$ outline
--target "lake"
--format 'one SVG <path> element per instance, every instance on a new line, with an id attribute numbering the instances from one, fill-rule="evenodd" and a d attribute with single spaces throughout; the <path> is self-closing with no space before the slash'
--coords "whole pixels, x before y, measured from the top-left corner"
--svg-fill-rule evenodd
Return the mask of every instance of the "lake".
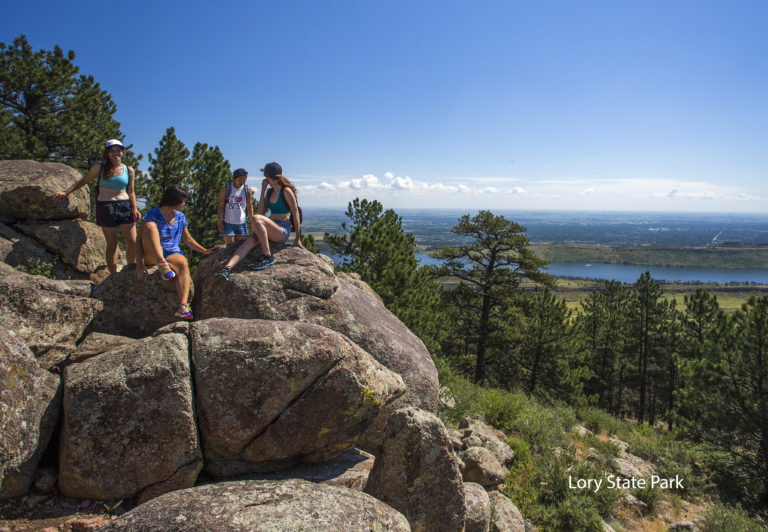
<path id="1" fill-rule="evenodd" d="M 649 271 L 654 279 L 658 281 L 675 282 L 695 282 L 725 284 L 730 283 L 748 283 L 768 284 L 768 270 L 760 269 L 751 269 L 735 270 L 729 269 L 654 267 L 635 265 L 597 263 L 593 264 L 575 263 L 551 263 L 547 272 L 558 277 L 575 277 L 580 278 L 614 280 L 624 283 L 634 283 L 644 272 Z M 423 253 L 416 253 L 416 257 L 421 265 L 437 265 L 441 262 Z M 336 263 L 340 262 L 340 258 L 336 255 L 327 253 Z"/>

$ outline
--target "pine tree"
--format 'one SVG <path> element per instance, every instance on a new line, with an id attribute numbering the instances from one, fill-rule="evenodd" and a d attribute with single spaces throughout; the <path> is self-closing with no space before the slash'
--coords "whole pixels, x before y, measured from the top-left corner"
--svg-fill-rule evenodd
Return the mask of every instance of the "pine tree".
<path id="1" fill-rule="evenodd" d="M 71 50 L 66 53 L 57 45 L 53 50 L 33 51 L 25 36 L 21 35 L 10 44 L 0 43 L 0 125 L 3 137 L 0 143 L 0 159 L 27 159 L 65 163 L 84 172 L 101 158 L 105 141 L 111 138 L 124 139 L 119 123 L 113 117 L 117 107 L 108 93 L 102 89 L 92 76 L 79 75 L 79 68 L 73 62 L 76 54 Z M 126 163 L 136 168 L 138 160 L 128 146 L 124 158 Z"/>
<path id="2" fill-rule="evenodd" d="M 486 377 L 487 353 L 489 343 L 500 326 L 494 325 L 494 316 L 501 314 L 505 299 L 520 286 L 521 281 L 525 278 L 542 283 L 552 283 L 552 277 L 539 271 L 547 262 L 534 255 L 529 240 L 524 234 L 525 228 L 516 223 L 486 211 L 481 211 L 475 216 L 464 215 L 450 231 L 454 234 L 468 239 L 469 243 L 455 247 L 443 247 L 435 256 L 445 261 L 440 271 L 442 275 L 458 278 L 476 297 L 467 301 L 467 311 L 475 314 L 477 322 L 476 341 L 474 348 L 475 356 L 475 382 L 482 383 Z"/>
<path id="3" fill-rule="evenodd" d="M 521 370 L 518 378 L 524 389 L 530 394 L 541 394 L 567 401 L 573 401 L 582 398 L 582 385 L 590 372 L 584 364 L 584 343 L 571 323 L 572 313 L 567 307 L 564 299 L 558 299 L 549 288 L 523 293 L 518 299 L 518 304 L 521 308 L 523 317 L 519 327 L 514 327 L 515 336 L 508 348 L 508 355 L 518 358 Z"/>
<path id="4" fill-rule="evenodd" d="M 437 307 L 439 300 L 439 287 L 433 280 L 428 267 L 419 267 L 415 255 L 415 238 L 403 230 L 401 217 L 393 210 L 384 211 L 380 202 L 357 198 L 348 204 L 346 214 L 352 223 L 343 222 L 342 229 L 345 233 L 338 235 L 325 234 L 324 238 L 333 252 L 343 256 L 342 270 L 357 273 L 381 298 L 387 308 L 406 324 L 432 350 L 436 349 L 437 325 Z"/>
<path id="5" fill-rule="evenodd" d="M 717 356 L 705 357 L 701 370 L 707 385 L 700 396 L 702 421 L 699 426 L 703 437 L 731 456 L 733 460 L 733 470 L 747 480 L 745 487 L 748 491 L 759 492 L 760 503 L 764 508 L 768 507 L 768 297 L 753 297 L 731 316 L 719 314 L 717 329 L 714 335 L 719 344 Z"/>
<path id="6" fill-rule="evenodd" d="M 658 327 L 661 319 L 662 309 L 660 302 L 662 291 L 658 283 L 651 277 L 649 272 L 645 272 L 634 284 L 633 311 L 633 336 L 637 363 L 636 372 L 638 395 L 636 414 L 639 425 L 646 420 L 648 402 L 649 368 L 652 359 L 656 354 L 655 350 L 657 341 Z"/>
<path id="7" fill-rule="evenodd" d="M 169 127 L 154 152 L 156 156 L 148 155 L 149 164 L 149 178 L 140 180 L 137 184 L 137 195 L 145 199 L 149 207 L 154 207 L 158 205 L 165 189 L 169 186 L 175 185 L 187 189 L 190 185 L 190 152 L 181 141 L 177 138 L 173 127 Z"/>
<path id="8" fill-rule="evenodd" d="M 230 164 L 224 157 L 218 146 L 210 147 L 206 144 L 196 142 L 189 165 L 190 169 L 188 191 L 190 195 L 186 204 L 186 215 L 189 220 L 189 229 L 194 238 L 205 247 L 212 247 L 218 239 L 218 228 L 217 209 L 220 190 L 231 178 Z"/>

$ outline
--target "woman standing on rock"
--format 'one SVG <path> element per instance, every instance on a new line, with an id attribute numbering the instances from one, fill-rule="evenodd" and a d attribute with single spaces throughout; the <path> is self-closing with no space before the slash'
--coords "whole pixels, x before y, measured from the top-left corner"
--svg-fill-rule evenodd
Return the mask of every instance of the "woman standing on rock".
<path id="1" fill-rule="evenodd" d="M 202 246 L 193 239 L 188 230 L 188 223 L 185 215 L 179 210 L 184 206 L 187 196 L 187 192 L 177 186 L 169 186 L 164 192 L 159 207 L 150 210 L 143 217 L 144 222 L 139 229 L 136 250 L 136 266 L 135 275 L 138 280 L 147 272 L 146 267 L 157 264 L 164 279 L 174 281 L 179 303 L 175 316 L 181 319 L 192 320 L 193 316 L 187 300 L 191 281 L 188 263 L 179 246 L 181 240 L 193 250 L 208 255 L 221 248 L 221 246 L 215 246 L 209 249 Z"/>
<path id="2" fill-rule="evenodd" d="M 97 189 L 97 205 L 96 209 L 97 223 L 103 231 L 106 241 L 106 262 L 110 273 L 115 273 L 117 269 L 117 230 L 119 226 L 126 243 L 127 264 L 135 261 L 136 230 L 135 223 L 140 216 L 134 191 L 134 182 L 135 174 L 133 168 L 121 163 L 125 148 L 120 140 L 111 139 L 106 142 L 101 162 L 92 166 L 84 178 L 65 191 L 56 193 L 55 198 L 62 202 L 69 194 L 82 187 L 98 176 Z"/>
<path id="3" fill-rule="evenodd" d="M 303 249 L 304 247 L 301 242 L 300 219 L 296 188 L 289 180 L 282 175 L 282 168 L 277 162 L 269 163 L 261 170 L 265 177 L 262 183 L 262 188 L 258 208 L 258 214 L 252 217 L 253 235 L 243 242 L 223 268 L 214 275 L 229 281 L 230 270 L 257 244 L 261 246 L 262 254 L 251 268 L 257 270 L 263 269 L 275 262 L 270 250 L 270 242 L 286 243 L 293 228 L 296 233 L 294 245 Z M 264 215 L 268 208 L 270 212 L 270 217 Z"/>

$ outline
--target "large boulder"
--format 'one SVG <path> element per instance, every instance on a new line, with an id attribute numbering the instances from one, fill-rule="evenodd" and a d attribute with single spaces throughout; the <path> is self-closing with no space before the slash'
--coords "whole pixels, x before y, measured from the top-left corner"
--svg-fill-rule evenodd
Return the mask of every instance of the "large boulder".
<path id="1" fill-rule="evenodd" d="M 434 414 L 413 408 L 396 410 L 390 417 L 384 431 L 384 439 L 364 491 L 385 502 L 405 515 L 414 531 L 433 532 L 463 531 L 466 509 L 464 487 L 457 461 L 443 423 Z"/>
<path id="2" fill-rule="evenodd" d="M 59 363 L 75 348 L 75 344 L 82 336 L 86 328 L 102 306 L 101 302 L 89 297 L 93 285 L 87 281 L 56 281 L 20 272 L 8 265 L 0 262 L 0 322 L 14 330 L 27 345 L 37 358 L 42 367 L 49 368 Z"/>
<path id="3" fill-rule="evenodd" d="M 64 374 L 64 419 L 61 436 L 59 460 L 59 490 L 69 497 L 116 500 L 137 496 L 140 501 L 174 490 L 192 486 L 202 466 L 202 458 L 194 416 L 188 340 L 184 334 L 166 334 L 132 343 L 67 367 Z"/>
<path id="4" fill-rule="evenodd" d="M 0 498 L 17 496 L 25 493 L 31 485 L 37 465 L 49 441 L 60 414 L 59 377 L 40 368 L 33 354 L 13 331 L 0 326 L 0 406 L 0 481 Z"/>
<path id="5" fill-rule="evenodd" d="M 479 441 L 479 446 L 484 448 L 491 452 L 502 466 L 510 466 L 514 459 L 514 453 L 510 446 L 501 438 L 497 435 L 495 430 L 479 420 L 473 419 L 466 419 L 461 423 L 463 447 L 465 449 L 471 446 L 468 442 L 475 441 Z"/>
<path id="6" fill-rule="evenodd" d="M 81 341 L 75 351 L 70 354 L 67 361 L 70 363 L 80 362 L 92 357 L 118 348 L 130 343 L 138 341 L 132 338 L 116 335 L 105 334 L 105 333 L 92 332 Z"/>
<path id="7" fill-rule="evenodd" d="M 501 465 L 494 455 L 488 450 L 482 447 L 476 446 L 472 446 L 458 454 L 464 465 L 462 469 L 463 479 L 467 482 L 474 482 L 486 487 L 490 487 L 503 483 L 509 471 Z"/>
<path id="8" fill-rule="evenodd" d="M 318 325 L 257 320 L 210 319 L 192 323 L 190 336 L 200 430 L 205 453 L 207 471 L 218 476 L 277 470 L 297 463 L 329 460 L 353 445 L 383 407 L 405 392 L 401 377 L 388 370 L 344 336 Z"/>
<path id="9" fill-rule="evenodd" d="M 466 508 L 465 532 L 489 532 L 491 515 L 491 507 L 489 495 L 481 485 L 471 482 L 465 482 L 464 487 L 465 492 Z"/>
<path id="10" fill-rule="evenodd" d="M 362 491 L 364 488 L 374 463 L 374 456 L 358 449 L 349 449 L 333 459 L 322 462 L 304 463 L 276 472 L 251 474 L 246 477 L 239 477 L 240 480 L 280 480 L 299 479 Z"/>
<path id="11" fill-rule="evenodd" d="M 165 280 L 156 266 L 148 269 L 149 274 L 144 274 L 141 279 L 135 279 L 135 264 L 131 264 L 120 271 L 110 275 L 103 281 L 94 287 L 93 297 L 103 303 L 103 309 L 93 320 L 93 330 L 104 333 L 134 337 L 143 337 L 151 334 L 158 329 L 179 320 L 174 314 L 178 305 L 178 298 L 173 280 Z M 190 284 L 189 300 L 191 301 L 195 293 L 194 283 Z"/>
<path id="12" fill-rule="evenodd" d="M 410 406 L 434 412 L 438 403 L 438 381 L 435 366 L 424 344 L 405 325 L 386 309 L 378 296 L 355 275 L 335 274 L 331 260 L 321 255 L 315 255 L 294 246 L 276 247 L 273 251 L 277 263 L 259 272 L 248 269 L 258 254 L 258 248 L 243 259 L 233 271 L 229 283 L 212 275 L 237 248 L 233 244 L 215 256 L 208 257 L 199 264 L 195 279 L 198 295 L 195 301 L 197 318 L 230 317 L 298 321 L 318 324 L 345 335 L 385 366 L 401 375 L 407 387 L 407 393 L 390 408 Z M 368 447 L 373 448 L 386 421 L 386 416 L 381 416 L 372 428 Z"/>
<path id="13" fill-rule="evenodd" d="M 101 280 L 108 274 L 105 254 L 106 250 L 106 240 L 102 230 L 94 223 L 83 220 L 56 220 L 56 221 L 22 222 L 15 224 L 16 229 L 26 235 L 31 237 L 61 258 L 66 264 L 70 265 L 79 272 L 94 275 L 94 280 Z"/>
<path id="14" fill-rule="evenodd" d="M 74 169 L 61 163 L 44 163 L 28 160 L 13 160 L 9 161 L 0 161 L 0 211 L 7 217 L 19 220 L 55 220 L 79 218 L 86 219 L 90 211 L 90 199 L 86 188 L 82 188 L 70 194 L 68 198 L 61 202 L 54 200 L 55 193 L 64 191 L 80 179 L 81 175 Z"/>
<path id="15" fill-rule="evenodd" d="M 302 480 L 295 479 L 284 481 L 247 481 L 218 483 L 168 493 L 139 506 L 99 530 L 103 532 L 132 531 L 156 532 L 238 531 L 271 532 L 285 531 L 304 532 L 410 532 L 409 524 L 402 515 L 385 504 L 363 493 L 339 487 L 315 484 Z"/>
<path id="16" fill-rule="evenodd" d="M 526 524 L 520 511 L 512 501 L 501 493 L 497 491 L 493 491 L 488 494 L 491 502 L 491 521 L 494 528 L 493 529 L 499 532 L 526 532 Z"/>

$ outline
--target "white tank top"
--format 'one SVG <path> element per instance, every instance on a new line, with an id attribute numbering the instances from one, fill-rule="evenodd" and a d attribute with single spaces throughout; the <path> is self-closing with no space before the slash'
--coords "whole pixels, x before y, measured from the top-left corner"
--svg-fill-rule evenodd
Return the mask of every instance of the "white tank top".
<path id="1" fill-rule="evenodd" d="M 246 206 L 248 199 L 246 191 L 248 185 L 244 185 L 240 188 L 236 189 L 230 183 L 229 187 L 230 193 L 226 200 L 224 211 L 224 221 L 230 224 L 239 225 L 246 222 Z"/>

